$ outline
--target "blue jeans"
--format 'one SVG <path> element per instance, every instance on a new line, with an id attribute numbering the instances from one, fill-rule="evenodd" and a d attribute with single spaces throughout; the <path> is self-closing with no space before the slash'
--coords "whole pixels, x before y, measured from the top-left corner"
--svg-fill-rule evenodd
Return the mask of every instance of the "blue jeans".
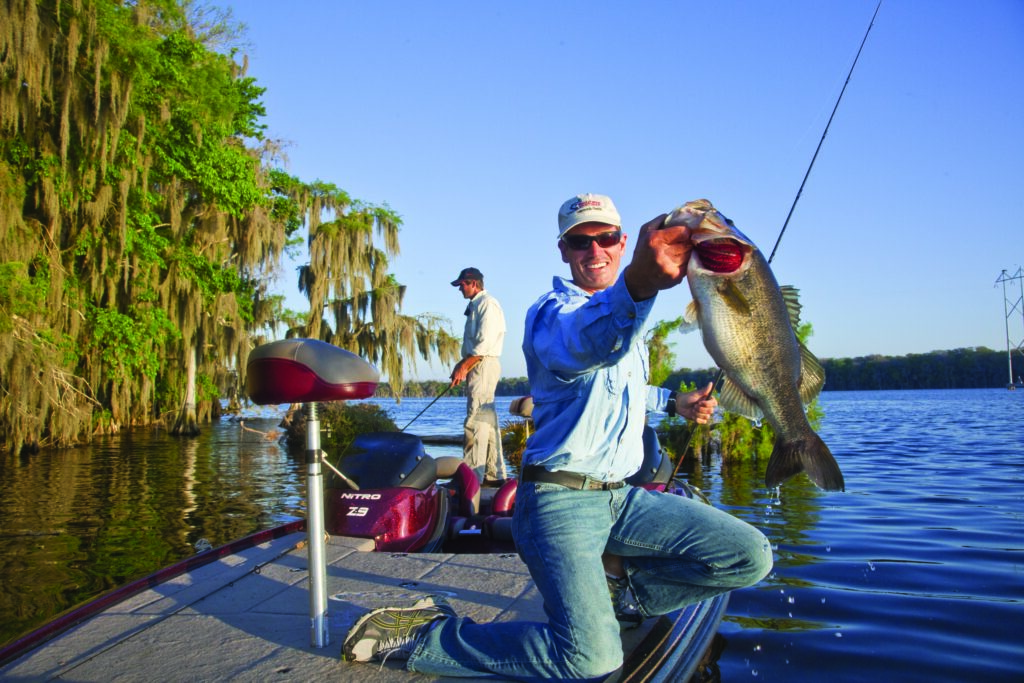
<path id="1" fill-rule="evenodd" d="M 772 568 L 772 552 L 767 537 L 750 525 L 704 503 L 629 486 L 611 491 L 578 491 L 547 483 L 522 483 L 517 492 L 513 530 L 517 548 L 543 598 L 548 623 L 515 622 L 478 624 L 467 618 L 441 619 L 420 641 L 408 662 L 408 670 L 445 676 L 494 677 L 526 681 L 598 679 L 622 666 L 620 628 L 611 603 L 601 557 L 604 551 L 623 556 L 628 578 L 642 614 L 657 616 L 720 593 L 756 584 Z"/>

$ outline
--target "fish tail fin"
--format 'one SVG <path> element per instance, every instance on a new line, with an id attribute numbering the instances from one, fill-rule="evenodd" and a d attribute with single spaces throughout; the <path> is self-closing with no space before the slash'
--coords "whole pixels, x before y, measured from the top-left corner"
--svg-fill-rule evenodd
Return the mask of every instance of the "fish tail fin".
<path id="1" fill-rule="evenodd" d="M 813 432 L 808 438 L 797 441 L 784 442 L 777 438 L 768 465 L 765 480 L 767 487 L 773 488 L 804 470 L 814 484 L 826 491 L 845 491 L 844 477 L 838 465 L 827 446 L 817 434 Z"/>
<path id="2" fill-rule="evenodd" d="M 803 450 L 802 457 L 804 468 L 809 478 L 820 488 L 827 491 L 845 491 L 845 483 L 843 475 L 835 459 L 827 446 L 816 433 L 812 433 L 813 437 L 809 441 L 807 448 Z"/>
<path id="3" fill-rule="evenodd" d="M 765 477 L 765 483 L 768 488 L 775 488 L 787 480 L 803 471 L 804 467 L 800 452 L 800 442 L 783 442 L 781 438 L 777 437 L 769 460 Z"/>

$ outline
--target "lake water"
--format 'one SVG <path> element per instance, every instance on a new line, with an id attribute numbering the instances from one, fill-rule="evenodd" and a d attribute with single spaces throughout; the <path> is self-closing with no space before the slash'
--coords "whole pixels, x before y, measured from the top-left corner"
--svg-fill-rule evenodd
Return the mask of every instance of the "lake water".
<path id="1" fill-rule="evenodd" d="M 722 681 L 838 682 L 845 681 L 1024 681 L 1024 391 L 991 390 L 824 393 L 820 401 L 826 415 L 820 430 L 845 473 L 847 492 L 823 493 L 801 477 L 771 491 L 762 485 L 765 462 L 733 465 L 714 456 L 685 475 L 718 505 L 763 530 L 774 542 L 777 566 L 760 585 L 733 593 L 720 633 L 725 644 L 715 672 Z M 0 643 L 9 641 L 73 605 L 187 555 L 199 538 L 218 544 L 304 514 L 304 468 L 301 455 L 290 455 L 274 440 L 278 410 L 253 411 L 243 424 L 228 420 L 206 427 L 198 439 L 178 439 L 159 432 L 137 431 L 102 440 L 89 447 L 0 460 Z M 465 399 L 443 397 L 409 427 L 411 434 L 460 435 Z M 401 428 L 430 403 L 429 399 L 406 399 L 399 405 L 381 400 Z M 461 453 L 457 446 L 427 446 L 434 455 Z M 509 398 L 499 398 L 499 414 L 506 417 Z"/>

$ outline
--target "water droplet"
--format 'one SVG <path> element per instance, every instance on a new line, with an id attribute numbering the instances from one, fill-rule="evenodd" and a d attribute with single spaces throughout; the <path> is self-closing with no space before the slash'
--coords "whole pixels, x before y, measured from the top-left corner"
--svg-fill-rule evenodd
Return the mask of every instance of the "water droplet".
<path id="1" fill-rule="evenodd" d="M 791 596 L 788 598 L 788 602 L 791 604 L 795 604 L 795 596 Z"/>
<path id="2" fill-rule="evenodd" d="M 760 652 L 762 649 L 762 645 L 758 644 L 753 647 L 755 652 Z"/>
<path id="3" fill-rule="evenodd" d="M 841 632 L 836 632 L 835 635 L 836 638 L 842 638 L 843 636 Z"/>

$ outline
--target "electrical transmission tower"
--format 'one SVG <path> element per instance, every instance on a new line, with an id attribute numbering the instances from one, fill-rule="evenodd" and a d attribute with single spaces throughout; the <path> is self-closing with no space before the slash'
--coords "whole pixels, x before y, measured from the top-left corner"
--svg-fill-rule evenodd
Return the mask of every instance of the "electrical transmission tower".
<path id="1" fill-rule="evenodd" d="M 1007 357 L 1009 379 L 1007 389 L 1024 388 L 1024 384 L 1019 374 L 1015 378 L 1013 366 L 1013 352 L 1016 351 L 1019 356 L 1024 357 L 1024 331 L 1017 342 L 1012 342 L 1011 328 L 1011 318 L 1019 315 L 1024 326 L 1024 269 L 1018 268 L 1016 272 L 1011 275 L 1004 269 L 1001 273 L 995 284 L 1002 284 L 1004 303 Z M 1013 293 L 1013 282 L 1016 282 L 1019 293 L 1015 295 Z M 1012 326 L 1016 330 L 1016 324 Z"/>

